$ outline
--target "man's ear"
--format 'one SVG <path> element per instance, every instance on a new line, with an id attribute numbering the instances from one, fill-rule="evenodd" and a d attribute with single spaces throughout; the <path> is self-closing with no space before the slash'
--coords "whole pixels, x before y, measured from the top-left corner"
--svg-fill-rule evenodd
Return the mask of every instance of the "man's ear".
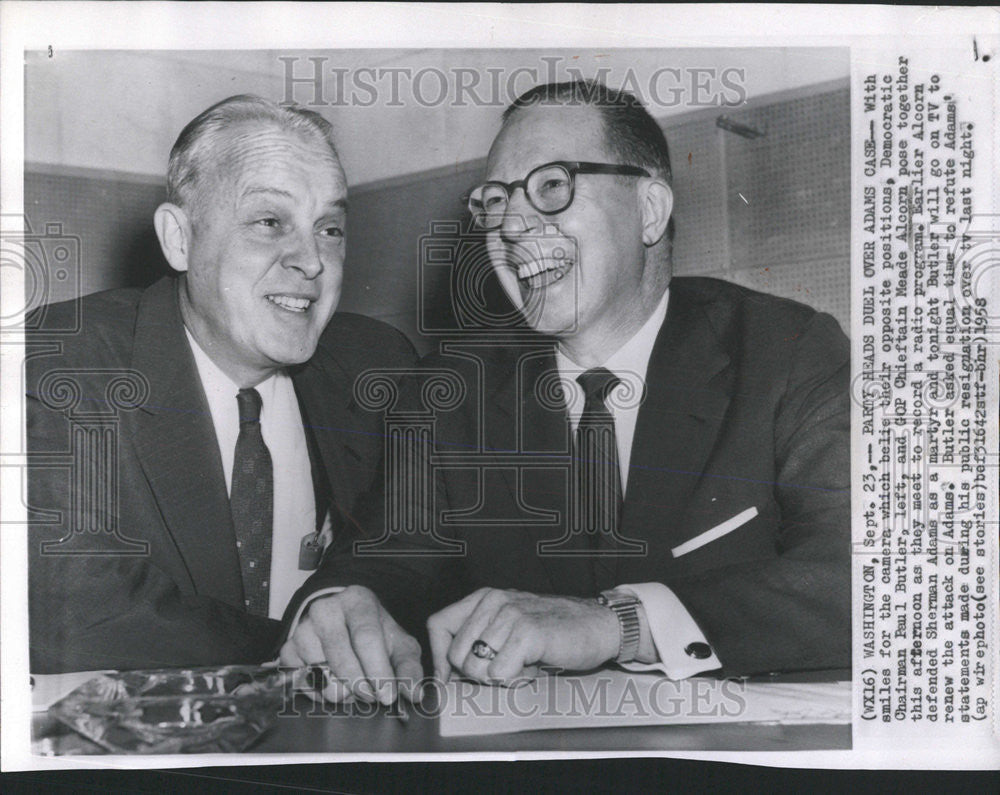
<path id="1" fill-rule="evenodd" d="M 154 214 L 154 227 L 164 255 L 171 267 L 178 272 L 184 272 L 188 270 L 192 233 L 191 221 L 184 209 L 172 203 L 164 203 L 157 208 Z"/>
<path id="2" fill-rule="evenodd" d="M 671 189 L 664 181 L 654 178 L 641 180 L 640 195 L 642 219 L 643 243 L 648 247 L 656 245 L 666 233 L 673 205 L 673 195 Z"/>

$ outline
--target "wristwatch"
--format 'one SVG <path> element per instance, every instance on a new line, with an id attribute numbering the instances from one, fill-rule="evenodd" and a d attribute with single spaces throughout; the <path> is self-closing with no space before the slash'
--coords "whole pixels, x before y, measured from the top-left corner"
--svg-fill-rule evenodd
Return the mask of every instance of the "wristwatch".
<path id="1" fill-rule="evenodd" d="M 626 663 L 634 661 L 638 653 L 640 637 L 640 625 L 638 613 L 639 599 L 631 594 L 613 590 L 601 592 L 597 599 L 598 603 L 611 609 L 615 614 L 619 622 L 620 638 L 618 654 L 615 659 L 615 663 Z"/>

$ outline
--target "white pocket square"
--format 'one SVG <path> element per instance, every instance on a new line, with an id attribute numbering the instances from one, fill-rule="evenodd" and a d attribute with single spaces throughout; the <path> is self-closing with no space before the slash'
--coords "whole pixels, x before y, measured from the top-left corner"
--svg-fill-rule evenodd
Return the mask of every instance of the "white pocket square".
<path id="1" fill-rule="evenodd" d="M 734 531 L 758 515 L 757 507 L 751 507 L 716 526 L 675 547 L 670 551 L 675 559 L 720 538 L 725 535 Z"/>

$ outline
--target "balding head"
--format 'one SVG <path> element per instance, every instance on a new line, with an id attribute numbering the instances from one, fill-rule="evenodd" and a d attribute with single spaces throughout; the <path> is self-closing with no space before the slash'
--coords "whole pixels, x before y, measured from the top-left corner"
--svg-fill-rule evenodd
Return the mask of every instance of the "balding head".
<path id="1" fill-rule="evenodd" d="M 295 106 L 282 106 L 254 95 L 236 95 L 223 100 L 204 111 L 187 124 L 178 137 L 171 151 L 167 171 L 167 201 L 189 210 L 197 218 L 201 194 L 215 185 L 234 155 L 239 153 L 239 137 L 247 131 L 270 127 L 301 136 L 305 140 L 324 143 L 339 166 L 339 160 L 331 125 L 318 113 Z"/>

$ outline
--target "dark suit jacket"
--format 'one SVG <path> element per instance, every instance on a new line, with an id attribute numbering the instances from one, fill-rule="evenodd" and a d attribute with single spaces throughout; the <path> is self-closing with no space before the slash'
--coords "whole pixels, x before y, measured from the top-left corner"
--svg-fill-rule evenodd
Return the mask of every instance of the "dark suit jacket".
<path id="1" fill-rule="evenodd" d="M 31 667 L 34 672 L 260 662 L 274 656 L 280 622 L 243 612 L 241 576 L 223 471 L 212 422 L 179 312 L 174 279 L 166 278 L 143 291 L 128 288 L 89 296 L 81 300 L 82 330 L 76 334 L 56 334 L 45 330 L 71 327 L 76 301 L 45 307 L 42 329 L 28 336 L 26 370 L 30 524 L 29 545 Z M 325 332 L 313 360 L 292 374 L 304 417 L 330 482 L 336 526 L 352 513 L 356 496 L 369 487 L 383 449 L 381 416 L 359 408 L 351 398 L 355 375 L 372 366 L 405 367 L 414 364 L 413 349 L 401 334 L 382 323 L 357 315 L 337 314 Z M 92 450 L 73 464 L 69 452 Z"/>
<path id="2" fill-rule="evenodd" d="M 657 581 L 673 589 L 697 621 L 728 673 L 743 674 L 788 669 L 847 667 L 850 663 L 849 352 L 847 340 L 834 320 L 803 305 L 711 279 L 678 278 L 671 281 L 668 314 L 652 352 L 647 375 L 647 394 L 637 420 L 621 529 L 623 537 L 646 544 L 645 554 L 617 557 L 611 571 L 596 569 L 591 558 L 540 551 L 538 541 L 559 539 L 565 532 L 569 438 L 565 410 L 556 399 L 539 399 L 535 385 L 556 367 L 551 343 L 451 347 L 452 355 L 436 355 L 423 362 L 428 370 L 450 369 L 460 377 L 468 394 L 456 409 L 436 412 L 436 505 L 420 506 L 434 517 L 439 538 L 465 542 L 461 555 L 358 555 L 344 537 L 292 603 L 324 585 L 358 583 L 372 588 L 409 631 L 419 633 L 428 614 L 482 586 L 589 597 L 614 584 Z M 676 558 L 670 550 L 753 506 L 759 515 L 733 532 Z M 381 549 L 443 551 L 443 543 L 428 536 L 399 534 L 388 539 Z M 362 527 L 376 537 L 385 525 L 374 500 Z M 416 406 L 428 393 L 409 383 L 402 403 Z"/>

